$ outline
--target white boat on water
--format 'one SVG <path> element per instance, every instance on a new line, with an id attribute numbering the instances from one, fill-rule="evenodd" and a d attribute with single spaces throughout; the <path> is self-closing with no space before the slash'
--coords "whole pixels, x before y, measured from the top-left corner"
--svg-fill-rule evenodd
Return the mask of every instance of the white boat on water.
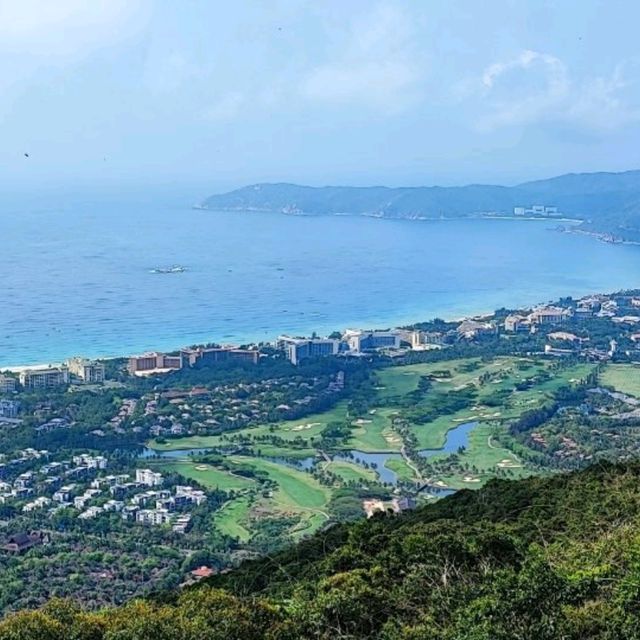
<path id="1" fill-rule="evenodd" d="M 174 265 L 170 267 L 158 267 L 150 270 L 151 273 L 163 274 L 178 273 L 183 273 L 187 271 L 186 267 L 179 265 Z"/>

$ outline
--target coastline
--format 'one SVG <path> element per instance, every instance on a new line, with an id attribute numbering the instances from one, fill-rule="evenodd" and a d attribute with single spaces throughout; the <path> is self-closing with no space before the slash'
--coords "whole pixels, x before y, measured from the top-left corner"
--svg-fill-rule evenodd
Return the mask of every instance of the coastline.
<path id="1" fill-rule="evenodd" d="M 592 237 L 600 241 L 608 244 L 623 245 L 640 246 L 640 241 L 625 240 L 624 238 L 614 236 L 611 232 L 604 232 L 594 231 L 573 227 L 571 228 L 566 228 L 558 229 L 558 231 L 562 233 Z"/>
<path id="2" fill-rule="evenodd" d="M 447 314 L 431 312 L 431 318 L 423 317 L 419 320 L 414 317 L 410 320 L 385 323 L 380 320 L 379 324 L 367 322 L 359 322 L 344 323 L 344 328 L 359 326 L 369 329 L 388 327 L 400 328 L 431 321 L 435 318 L 442 318 L 447 322 L 458 323 L 469 318 L 483 319 L 494 315 L 495 309 L 482 311 L 477 311 L 459 315 L 454 312 Z M 92 360 L 109 361 L 125 358 L 148 351 L 156 351 L 168 353 L 174 352 L 183 348 L 188 344 L 196 344 L 186 338 L 180 346 L 174 346 L 165 348 L 160 345 L 161 341 L 158 341 L 158 346 L 139 350 L 124 354 L 116 355 L 112 354 L 106 355 L 87 354 L 82 356 Z M 50 368 L 62 366 L 66 360 L 77 356 L 77 352 L 75 356 L 71 355 L 65 357 L 61 360 L 38 364 L 0 365 L 0 372 L 10 372 L 16 374 L 32 369 Z M 273 343 L 277 337 L 275 333 L 269 340 L 250 339 L 242 340 L 236 340 L 234 344 L 248 344 Z M 538 305 L 549 304 L 549 300 L 515 304 L 513 306 L 507 305 L 507 308 L 532 308 Z M 223 344 L 223 342 L 212 338 L 201 343 L 212 342 Z M 577 294 L 566 294 L 572 296 L 596 294 L 592 292 Z M 320 334 L 325 333 L 323 329 Z M 326 331 L 327 335 L 331 331 Z"/>
<path id="3" fill-rule="evenodd" d="M 428 222 L 447 222 L 469 220 L 498 220 L 531 222 L 535 221 L 544 222 L 559 222 L 572 223 L 578 225 L 584 223 L 584 219 L 561 216 L 519 216 L 507 214 L 495 214 L 479 212 L 455 216 L 440 215 L 436 216 L 427 216 L 418 214 L 408 215 L 386 215 L 382 212 L 347 212 L 315 213 L 298 210 L 284 211 L 279 209 L 259 208 L 227 208 L 221 207 L 211 208 L 204 204 L 194 204 L 191 209 L 199 211 L 248 214 L 276 214 L 300 217 L 359 217 L 382 220 Z"/>

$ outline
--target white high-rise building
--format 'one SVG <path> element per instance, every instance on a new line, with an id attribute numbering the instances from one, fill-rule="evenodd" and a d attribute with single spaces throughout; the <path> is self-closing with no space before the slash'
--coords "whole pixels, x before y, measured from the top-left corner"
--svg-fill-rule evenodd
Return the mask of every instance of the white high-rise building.
<path id="1" fill-rule="evenodd" d="M 163 477 L 161 473 L 154 472 L 150 469 L 136 469 L 136 482 L 149 486 L 157 486 L 162 485 L 163 481 Z"/>

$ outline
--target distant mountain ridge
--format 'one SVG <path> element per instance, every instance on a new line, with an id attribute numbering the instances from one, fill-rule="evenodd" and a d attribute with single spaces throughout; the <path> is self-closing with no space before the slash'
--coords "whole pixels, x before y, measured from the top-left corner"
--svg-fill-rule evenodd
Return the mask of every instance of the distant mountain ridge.
<path id="1" fill-rule="evenodd" d="M 595 173 L 571 174 L 510 186 L 472 184 L 458 187 L 360 187 L 338 186 L 313 187 L 284 183 L 268 183 L 252 185 L 206 198 L 200 207 L 213 210 L 277 212 L 302 215 L 362 215 L 388 218 L 417 219 L 460 218 L 491 214 L 498 215 L 512 215 L 515 207 L 530 207 L 534 205 L 556 206 L 563 215 L 585 221 L 582 229 L 596 233 L 609 234 L 617 239 L 640 240 L 640 169 L 618 173 L 599 172 Z"/>

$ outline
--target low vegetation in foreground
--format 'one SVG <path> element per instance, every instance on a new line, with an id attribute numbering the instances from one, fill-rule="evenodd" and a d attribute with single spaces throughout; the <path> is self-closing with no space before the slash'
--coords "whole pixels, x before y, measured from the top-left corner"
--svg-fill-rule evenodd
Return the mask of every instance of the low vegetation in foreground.
<path id="1" fill-rule="evenodd" d="M 69 601 L 52 601 L 42 610 L 9 615 L 0 624 L 0 639 L 66 640 L 70 638 L 98 640 L 162 639 L 207 640 L 378 638 L 388 640 L 520 639 L 627 639 L 640 637 L 640 566 L 638 559 L 640 552 L 640 464 L 614 465 L 602 463 L 581 472 L 512 481 L 494 480 L 478 491 L 462 491 L 439 502 L 401 515 L 382 514 L 358 523 L 336 525 L 277 555 L 245 563 L 237 570 L 184 590 L 148 601 L 133 601 L 123 607 L 87 613 Z"/>

